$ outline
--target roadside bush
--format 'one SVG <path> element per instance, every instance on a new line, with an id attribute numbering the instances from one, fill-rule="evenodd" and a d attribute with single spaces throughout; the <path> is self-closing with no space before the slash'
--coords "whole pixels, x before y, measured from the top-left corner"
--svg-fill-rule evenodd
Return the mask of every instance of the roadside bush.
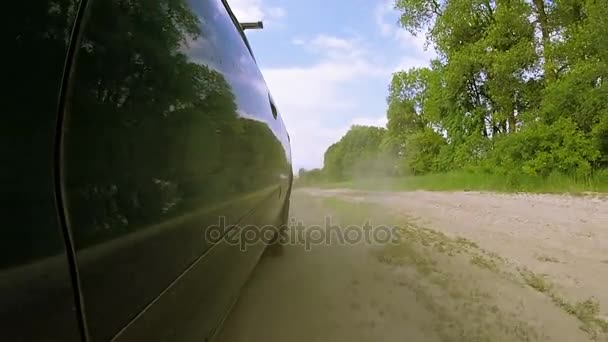
<path id="1" fill-rule="evenodd" d="M 298 176 L 295 181 L 296 185 L 306 186 L 309 185 L 313 185 L 322 183 L 326 181 L 326 177 L 322 169 L 318 169 L 306 170 L 302 168 L 298 171 Z"/>
<path id="2" fill-rule="evenodd" d="M 600 167 L 608 167 L 608 112 L 605 112 L 600 119 L 598 124 L 594 128 L 592 132 L 593 142 L 595 146 L 600 152 L 601 156 L 597 161 Z"/>
<path id="3" fill-rule="evenodd" d="M 470 136 L 465 139 L 465 141 L 457 146 L 454 151 L 453 162 L 453 167 L 456 169 L 474 169 L 479 167 L 482 162 L 486 159 L 491 150 L 491 140 L 478 136 Z"/>
<path id="4" fill-rule="evenodd" d="M 412 174 L 422 174 L 437 170 L 439 162 L 438 158 L 442 149 L 446 144 L 445 139 L 440 134 L 429 128 L 426 128 L 421 131 L 412 134 L 407 137 L 405 148 L 406 153 L 403 166 Z"/>
<path id="5" fill-rule="evenodd" d="M 349 180 L 357 177 L 372 176 L 382 176 L 391 170 L 391 164 L 385 161 L 383 154 L 386 129 L 377 127 L 362 126 L 354 125 L 338 142 L 330 146 L 327 150 L 324 157 L 324 172 L 328 180 L 335 181 Z"/>
<path id="6" fill-rule="evenodd" d="M 538 122 L 526 125 L 521 131 L 505 136 L 496 137 L 493 151 L 485 163 L 485 167 L 493 167 L 496 171 L 511 177 L 519 173 L 535 176 L 548 177 L 553 171 L 579 178 L 590 177 L 592 170 L 592 164 L 599 158 L 599 152 L 590 138 L 578 130 L 575 124 L 569 119 L 562 118 L 550 125 Z"/>

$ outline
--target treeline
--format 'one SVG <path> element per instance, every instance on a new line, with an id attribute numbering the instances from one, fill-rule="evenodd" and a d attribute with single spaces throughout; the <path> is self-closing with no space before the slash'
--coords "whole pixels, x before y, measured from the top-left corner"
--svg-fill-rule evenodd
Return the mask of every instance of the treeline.
<path id="1" fill-rule="evenodd" d="M 355 125 L 342 137 L 340 141 L 330 146 L 324 154 L 324 169 L 299 170 L 297 182 L 302 185 L 307 185 L 325 182 L 371 177 L 396 175 L 398 170 L 395 164 L 395 157 L 387 144 L 389 142 L 387 129 L 383 128 Z"/>
<path id="2" fill-rule="evenodd" d="M 546 177 L 557 173 L 581 180 L 608 173 L 608 24 L 608 1 L 592 0 L 398 0 L 394 6 L 401 11 L 400 24 L 413 34 L 426 36 L 428 44 L 434 47 L 438 56 L 429 66 L 395 73 L 389 87 L 387 130 L 355 127 L 339 142 L 327 150 L 323 172 L 327 180 L 345 180 L 362 173 L 398 175 L 433 173 L 465 169 L 500 174 L 515 182 L 520 175 Z"/>
<path id="3" fill-rule="evenodd" d="M 330 146 L 327 150 L 324 157 L 324 168 L 310 170 L 300 169 L 298 173 L 298 183 L 305 185 L 328 181 L 337 181 L 370 176 L 385 175 L 393 166 L 390 159 L 392 156 L 386 154 L 384 146 L 387 134 L 387 130 L 383 128 L 354 125 L 340 141 Z"/>

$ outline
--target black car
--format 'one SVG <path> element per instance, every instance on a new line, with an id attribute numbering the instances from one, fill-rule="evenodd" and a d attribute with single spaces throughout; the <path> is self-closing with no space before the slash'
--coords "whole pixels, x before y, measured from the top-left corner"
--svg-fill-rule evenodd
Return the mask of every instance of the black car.
<path id="1" fill-rule="evenodd" d="M 246 247 L 240 239 L 243 231 L 282 226 L 287 221 L 292 174 L 289 137 L 240 26 L 224 0 L 37 0 L 8 2 L 3 5 L 4 81 L 0 179 L 2 183 L 0 262 L 0 341 L 205 341 L 213 337 L 264 250 L 267 240 L 249 237 Z"/>

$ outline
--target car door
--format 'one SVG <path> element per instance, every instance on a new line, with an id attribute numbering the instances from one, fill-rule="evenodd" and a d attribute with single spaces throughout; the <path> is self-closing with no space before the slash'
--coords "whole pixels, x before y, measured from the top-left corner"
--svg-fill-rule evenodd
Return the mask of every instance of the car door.
<path id="1" fill-rule="evenodd" d="M 287 193 L 284 176 L 290 168 L 284 128 L 273 113 L 267 88 L 245 40 L 222 0 L 166 0 L 152 1 L 90 0 L 88 4 L 79 37 L 76 57 L 71 69 L 61 139 L 61 185 L 67 220 L 73 235 L 76 263 L 90 340 L 201 340 L 211 335 L 261 254 L 263 244 L 244 249 L 216 237 L 235 233 L 244 225 L 251 227 L 275 223 Z"/>
<path id="2" fill-rule="evenodd" d="M 75 0 L 55 1 L 43 1 L 29 2 L 16 1 L 3 3 L 2 17 L 3 47 L 2 53 L 3 63 L 2 117 L 0 127 L 0 182 L 2 186 L 0 201 L 0 327 L 0 339 L 4 341 L 80 341 L 78 294 L 75 289 L 68 256 L 71 251 L 64 242 L 70 239 L 61 222 L 61 213 L 56 196 L 56 127 L 64 67 L 70 56 L 70 39 L 81 2 Z"/>

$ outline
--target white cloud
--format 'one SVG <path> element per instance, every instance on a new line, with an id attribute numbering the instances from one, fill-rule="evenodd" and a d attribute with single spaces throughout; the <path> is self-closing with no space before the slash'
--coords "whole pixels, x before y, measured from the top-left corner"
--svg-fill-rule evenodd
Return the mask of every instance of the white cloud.
<path id="1" fill-rule="evenodd" d="M 287 13 L 285 9 L 280 7 L 269 7 L 268 10 L 268 17 L 270 18 L 277 19 L 281 19 L 285 17 L 286 17 Z"/>
<path id="2" fill-rule="evenodd" d="M 292 40 L 292 44 L 299 46 L 301 46 L 305 44 L 305 41 L 302 39 L 296 38 Z"/>
<path id="3" fill-rule="evenodd" d="M 364 49 L 357 40 L 327 35 L 320 35 L 309 40 L 297 39 L 293 41 L 296 45 L 303 45 L 319 55 L 319 59 L 312 65 L 262 69 L 262 71 L 279 109 L 290 132 L 293 158 L 295 168 L 303 167 L 307 168 L 322 167 L 324 150 L 345 134 L 352 124 L 369 124 L 382 126 L 383 112 L 377 113 L 370 117 L 362 116 L 345 126 L 331 127 L 327 123 L 337 116 L 357 111 L 357 100 L 347 91 L 347 86 L 376 77 L 386 77 L 388 73 L 385 67 L 371 63 Z"/>
<path id="4" fill-rule="evenodd" d="M 426 39 L 423 32 L 415 36 L 399 26 L 399 14 L 393 5 L 395 1 L 387 0 L 379 4 L 374 11 L 374 18 L 381 34 L 394 40 L 401 46 L 401 48 L 411 55 L 419 58 L 428 64 L 428 60 L 436 57 L 436 53 L 432 46 L 431 46 L 426 43 Z"/>
<path id="5" fill-rule="evenodd" d="M 365 50 L 357 44 L 356 40 L 335 37 L 324 35 L 320 35 L 309 41 L 294 39 L 294 44 L 313 48 L 321 56 L 316 62 L 307 66 L 299 66 L 264 69 L 263 73 L 273 92 L 275 98 L 283 105 L 297 106 L 298 110 L 308 109 L 322 104 L 333 108 L 337 106 L 343 108 L 344 104 L 334 100 L 340 91 L 339 86 L 343 83 L 367 77 L 382 76 L 386 73 L 384 67 L 372 64 L 365 56 Z"/>
<path id="6" fill-rule="evenodd" d="M 348 91 L 373 79 L 379 79 L 387 85 L 390 81 L 391 74 L 396 71 L 417 67 L 427 66 L 435 51 L 424 51 L 424 38 L 412 36 L 397 25 L 397 13 L 384 2 L 373 14 L 381 34 L 389 42 L 396 42 L 399 57 L 388 63 L 371 50 L 363 39 L 322 34 L 304 39 L 300 36 L 292 40 L 292 44 L 318 56 L 317 61 L 309 65 L 272 68 L 266 68 L 262 70 L 266 80 L 290 133 L 294 167 L 316 168 L 322 166 L 324 153 L 329 146 L 339 140 L 353 124 L 386 127 L 385 108 L 380 108 L 377 113 L 359 113 L 360 98 Z M 340 124 L 340 116 L 345 117 Z"/>
<path id="7" fill-rule="evenodd" d="M 359 61 L 368 59 L 367 52 L 361 40 L 356 38 L 342 38 L 325 34 L 320 34 L 305 44 L 306 48 L 311 51 L 321 55 L 325 58 L 337 61 L 342 61 L 342 62 L 355 60 Z"/>
<path id="8" fill-rule="evenodd" d="M 386 2 L 379 4 L 376 8 L 374 12 L 374 18 L 380 30 L 381 34 L 387 36 L 393 34 L 397 25 L 397 21 L 391 22 L 385 17 L 392 11 L 394 11 L 393 7 L 390 2 Z"/>
<path id="9" fill-rule="evenodd" d="M 230 7 L 239 21 L 257 21 L 262 20 L 266 22 L 275 22 L 286 17 L 287 14 L 285 9 L 281 7 L 266 6 L 263 2 L 263 0 L 228 0 Z"/>
<path id="10" fill-rule="evenodd" d="M 353 49 L 354 45 L 352 41 L 348 39 L 344 39 L 332 36 L 322 34 L 314 38 L 311 43 L 315 46 L 322 49 L 337 49 L 342 50 L 349 49 Z"/>
<path id="11" fill-rule="evenodd" d="M 428 65 L 428 61 L 434 56 L 434 51 L 424 51 L 424 38 L 411 36 L 397 25 L 398 14 L 387 0 L 379 0 L 380 4 L 369 18 L 377 27 L 381 35 L 382 42 L 390 46 L 390 50 L 399 50 L 392 56 L 383 56 L 381 51 L 372 50 L 369 45 L 377 45 L 357 35 L 357 32 L 342 30 L 342 35 L 330 34 L 306 35 L 310 30 L 299 29 L 291 42 L 298 53 L 308 53 L 317 59 L 313 63 L 278 67 L 263 68 L 262 72 L 290 133 L 294 168 L 314 168 L 323 166 L 323 156 L 327 147 L 339 140 L 353 124 L 379 126 L 386 126 L 385 108 L 378 108 L 378 112 L 369 112 L 371 107 L 361 108 L 363 99 L 356 97 L 362 95 L 353 92 L 366 86 L 370 82 L 388 85 L 392 73 L 401 70 Z M 255 21 L 260 20 L 280 22 L 287 14 L 282 8 L 268 6 L 268 0 L 228 0 L 238 19 L 245 21 Z M 383 103 L 385 94 L 381 98 L 373 100 Z"/>

